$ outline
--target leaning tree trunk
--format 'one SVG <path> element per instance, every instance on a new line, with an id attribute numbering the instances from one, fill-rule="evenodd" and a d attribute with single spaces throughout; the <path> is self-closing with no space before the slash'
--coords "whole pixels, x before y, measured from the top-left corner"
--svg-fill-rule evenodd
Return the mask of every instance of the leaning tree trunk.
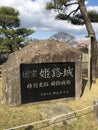
<path id="1" fill-rule="evenodd" d="M 92 85 L 92 82 L 96 82 L 96 71 L 97 57 L 97 42 L 95 32 L 92 26 L 91 22 L 89 18 L 85 4 L 85 0 L 78 0 L 79 4 L 79 7 L 81 12 L 84 19 L 85 24 L 88 32 L 88 34 L 91 40 L 91 63 L 90 72 L 91 70 L 90 79 Z"/>

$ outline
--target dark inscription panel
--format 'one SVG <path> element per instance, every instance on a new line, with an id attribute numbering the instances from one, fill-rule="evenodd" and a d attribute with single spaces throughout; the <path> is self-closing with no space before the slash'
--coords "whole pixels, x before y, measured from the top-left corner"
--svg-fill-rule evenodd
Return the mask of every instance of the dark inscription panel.
<path id="1" fill-rule="evenodd" d="M 22 103 L 26 103 L 35 102 L 43 101 L 55 99 L 66 98 L 71 97 L 75 97 L 75 63 L 73 62 L 62 62 L 64 63 L 59 62 L 61 63 L 46 63 L 28 64 L 20 64 L 21 83 L 21 97 Z"/>

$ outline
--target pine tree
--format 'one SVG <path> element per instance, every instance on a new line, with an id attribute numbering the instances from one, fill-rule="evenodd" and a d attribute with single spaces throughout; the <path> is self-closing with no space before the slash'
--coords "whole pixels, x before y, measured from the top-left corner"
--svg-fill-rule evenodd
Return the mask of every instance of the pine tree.
<path id="1" fill-rule="evenodd" d="M 7 7 L 3 6 L 4 7 L 0 7 L 0 52 L 3 53 L 11 53 L 19 49 L 19 48 L 24 46 L 23 42 L 25 41 L 25 38 L 34 32 L 33 30 L 24 28 L 20 28 L 20 20 L 18 16 L 19 16 L 19 12 L 15 9 L 11 7 Z"/>
<path id="2" fill-rule="evenodd" d="M 98 22 L 98 13 L 95 11 L 90 11 L 88 12 L 85 4 L 85 0 L 73 0 L 75 1 L 71 0 L 51 0 L 51 2 L 48 2 L 46 5 L 46 9 L 51 10 L 49 9 L 53 9 L 57 11 L 58 12 L 58 16 L 57 14 L 56 19 L 65 20 L 69 21 L 73 24 L 77 25 L 81 25 L 85 24 L 88 34 L 89 38 L 90 36 L 91 42 L 91 65 L 90 70 L 91 68 L 91 74 L 90 78 L 91 83 L 94 82 L 96 82 L 96 72 L 97 56 L 97 44 L 96 35 L 92 25 L 91 22 Z M 69 13 L 67 13 L 68 8 L 69 10 L 69 7 L 73 6 L 74 4 L 76 8 L 75 9 L 70 11 L 70 13 L 68 10 Z"/>

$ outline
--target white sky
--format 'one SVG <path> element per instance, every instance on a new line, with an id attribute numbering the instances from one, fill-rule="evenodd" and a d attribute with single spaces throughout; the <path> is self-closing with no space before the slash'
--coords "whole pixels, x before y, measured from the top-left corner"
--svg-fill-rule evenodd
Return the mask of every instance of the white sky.
<path id="1" fill-rule="evenodd" d="M 35 31 L 35 33 L 33 33 L 32 37 L 43 39 L 47 38 L 55 33 L 60 31 L 64 31 L 73 35 L 78 39 L 86 36 L 87 34 L 85 27 L 86 26 L 78 26 L 72 25 L 69 23 L 65 21 L 63 21 L 55 20 L 55 18 L 56 12 L 52 11 L 49 11 L 45 10 L 45 6 L 46 2 L 48 2 L 51 0 L 34 0 L 36 1 L 28 0 L 0 0 L 0 6 L 11 6 L 17 9 L 20 13 L 21 27 L 30 28 L 34 29 Z M 98 36 L 98 23 L 94 24 L 93 25 L 96 33 Z M 90 9 L 96 9 L 98 12 L 98 4 L 92 7 L 91 5 L 87 7 Z M 92 4 L 93 2 L 93 0 L 92 0 Z M 73 6 L 72 8 L 74 8 Z M 89 5 L 89 2 L 88 3 Z"/>

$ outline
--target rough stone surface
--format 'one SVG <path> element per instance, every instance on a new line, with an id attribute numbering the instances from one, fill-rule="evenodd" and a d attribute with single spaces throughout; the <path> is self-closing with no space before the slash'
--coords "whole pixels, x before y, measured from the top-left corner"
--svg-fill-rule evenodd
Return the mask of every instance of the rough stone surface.
<path id="1" fill-rule="evenodd" d="M 61 124 L 62 126 L 63 122 L 65 125 L 65 123 L 68 124 L 75 120 L 76 120 L 76 115 L 74 111 L 71 111 L 73 110 L 63 104 L 55 104 L 57 105 L 50 106 L 43 108 L 40 112 L 43 118 L 46 119 L 51 119 L 47 122 L 49 122 L 49 124 L 55 124 L 60 125 Z"/>
<path id="2" fill-rule="evenodd" d="M 23 63 L 36 63 L 53 62 L 75 62 L 75 74 L 76 96 L 74 97 L 78 98 L 80 97 L 82 89 L 82 75 L 81 71 L 82 67 L 81 56 L 81 52 L 77 49 L 70 46 L 66 46 L 66 44 L 53 40 L 41 40 L 43 41 L 38 41 L 31 44 L 18 51 L 11 54 L 8 59 L 6 63 L 3 64 L 2 71 L 2 86 L 3 98 L 2 96 L 3 103 L 12 106 L 20 105 L 21 103 L 21 95 L 20 78 L 20 64 Z"/>

